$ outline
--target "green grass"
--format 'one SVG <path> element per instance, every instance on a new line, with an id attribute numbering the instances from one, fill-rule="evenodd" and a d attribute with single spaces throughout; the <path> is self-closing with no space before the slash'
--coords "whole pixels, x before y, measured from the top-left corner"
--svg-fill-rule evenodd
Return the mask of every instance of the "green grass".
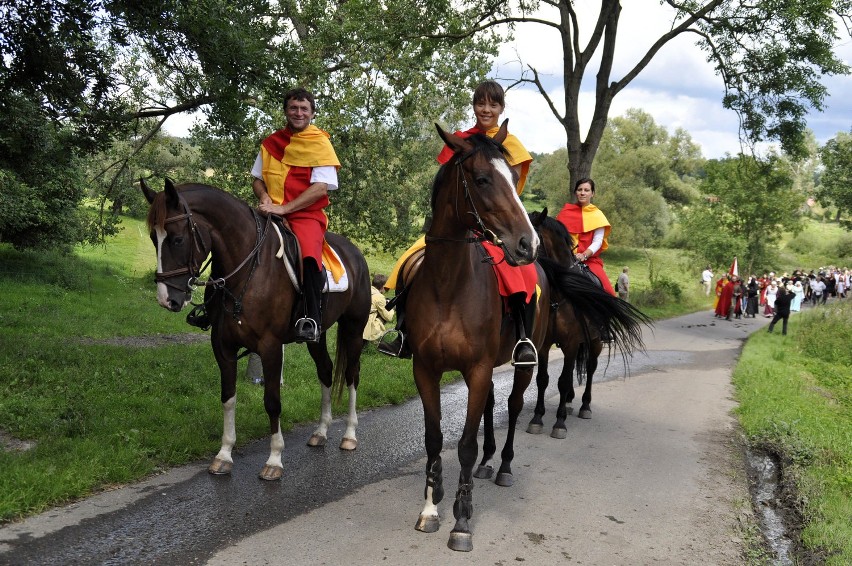
<path id="1" fill-rule="evenodd" d="M 142 348 L 108 344 L 109 338 L 203 333 L 185 324 L 184 314 L 172 314 L 157 306 L 153 281 L 154 251 L 143 223 L 125 219 L 120 235 L 105 248 L 83 248 L 68 258 L 49 253 L 19 253 L 0 246 L 0 432 L 36 444 L 30 451 L 0 451 L 0 522 L 16 519 L 112 486 L 136 481 L 161 469 L 213 456 L 219 446 L 222 425 L 218 371 L 208 342 Z M 813 548 L 831 549 L 849 563 L 849 494 L 852 489 L 850 423 L 849 336 L 849 309 L 833 318 L 793 317 L 790 336 L 758 334 L 750 340 L 735 374 L 742 424 L 753 441 L 773 446 L 790 461 L 808 523 L 802 537 Z M 679 250 L 612 248 L 603 257 L 612 282 L 625 265 L 630 266 L 631 301 L 656 320 L 712 307 L 712 297 L 704 296 L 698 281 L 702 265 Z M 415 396 L 410 360 L 391 361 L 370 348 L 363 354 L 358 409 L 400 403 Z M 282 428 L 319 419 L 320 394 L 313 365 L 304 346 L 287 346 L 283 400 Z M 268 426 L 260 389 L 242 378 L 238 384 L 237 427 L 238 445 L 267 436 Z M 396 260 L 395 254 L 374 254 L 367 259 L 372 273 L 389 273 Z M 803 255 L 791 255 L 788 271 L 802 265 Z M 337 415 L 345 411 L 345 399 L 334 408 Z M 668 280 L 670 286 L 655 287 L 652 281 Z M 247 361 L 240 360 L 241 376 Z M 445 382 L 459 377 L 447 374 Z"/>
<path id="2" fill-rule="evenodd" d="M 804 527 L 801 540 L 812 551 L 825 554 L 825 564 L 852 564 L 852 371 L 852 330 L 849 325 L 852 315 L 852 301 L 846 299 L 792 317 L 787 337 L 760 332 L 749 339 L 734 373 L 739 419 L 752 444 L 779 454 L 785 465 L 784 473 L 792 482 L 797 494 L 796 506 L 801 510 Z"/>
<path id="3" fill-rule="evenodd" d="M 87 248 L 67 257 L 41 252 L 20 253 L 0 245 L 0 282 L 4 291 L 0 297 L 0 431 L 16 439 L 33 442 L 35 447 L 25 452 L 0 450 L 0 522 L 16 519 L 89 494 L 107 486 L 135 481 L 160 469 L 211 456 L 219 447 L 222 423 L 218 371 L 208 342 L 152 347 L 110 346 L 110 338 L 204 333 L 185 324 L 185 314 L 169 313 L 156 304 L 153 278 L 154 250 L 142 223 L 128 220 L 119 238 L 107 248 Z M 287 431 L 296 423 L 317 421 L 319 416 L 320 391 L 313 364 L 304 345 L 290 345 L 285 356 L 282 426 Z M 360 409 L 401 402 L 416 395 L 410 360 L 390 361 L 371 349 L 363 354 L 358 403 Z M 239 445 L 269 434 L 261 389 L 242 379 L 238 385 L 237 432 Z M 346 397 L 334 407 L 336 415 L 346 411 Z M 330 341 L 333 355 L 335 329 L 330 330 Z M 239 370 L 242 376 L 247 360 L 242 359 Z"/>

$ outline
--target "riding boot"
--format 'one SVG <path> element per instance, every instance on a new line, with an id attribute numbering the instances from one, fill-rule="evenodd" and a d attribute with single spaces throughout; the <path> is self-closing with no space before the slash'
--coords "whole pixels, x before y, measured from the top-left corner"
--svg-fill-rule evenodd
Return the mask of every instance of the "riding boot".
<path id="1" fill-rule="evenodd" d="M 388 302 L 387 308 L 394 308 L 396 312 L 397 320 L 395 328 L 384 333 L 380 338 L 377 347 L 378 351 L 386 355 L 406 359 L 411 358 L 412 354 L 406 339 L 405 318 L 405 305 L 407 297 L 407 292 L 408 286 L 399 291 L 392 300 Z M 385 337 L 394 334 L 395 334 L 394 340 L 385 341 Z"/>
<path id="2" fill-rule="evenodd" d="M 304 316 L 295 322 L 296 343 L 309 342 L 318 342 L 322 333 L 321 324 L 321 311 L 322 291 L 325 283 L 323 275 L 313 258 L 308 258 L 303 261 L 302 289 L 304 308 Z"/>
<path id="3" fill-rule="evenodd" d="M 537 297 L 533 296 L 529 303 L 524 302 L 524 293 L 516 293 L 509 297 L 508 301 L 512 317 L 515 323 L 517 342 L 512 353 L 512 365 L 522 367 L 536 366 L 538 361 L 536 348 L 530 339 L 534 323 Z"/>

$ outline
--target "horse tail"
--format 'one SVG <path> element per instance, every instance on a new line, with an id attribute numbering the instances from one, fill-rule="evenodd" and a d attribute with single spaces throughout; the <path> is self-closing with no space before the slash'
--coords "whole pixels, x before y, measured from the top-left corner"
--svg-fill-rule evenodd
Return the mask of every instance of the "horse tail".
<path id="1" fill-rule="evenodd" d="M 583 385 L 587 377 L 587 363 L 589 358 L 590 348 L 590 344 L 587 342 L 583 342 L 579 346 L 575 363 L 575 369 L 577 377 L 577 381 L 579 386 Z"/>
<path id="2" fill-rule="evenodd" d="M 336 337 L 336 352 L 333 370 L 332 386 L 331 388 L 334 401 L 339 403 L 342 398 L 343 392 L 346 388 L 346 375 L 349 362 L 349 358 L 345 342 L 341 340 L 341 326 L 339 322 Z"/>
<path id="3" fill-rule="evenodd" d="M 539 261 L 549 281 L 575 309 L 576 318 L 580 322 L 586 343 L 590 345 L 590 326 L 610 335 L 615 345 L 619 348 L 626 363 L 629 354 L 644 350 L 644 343 L 642 339 L 641 325 L 653 326 L 652 320 L 633 305 L 608 293 L 588 279 L 586 275 L 570 269 L 544 256 Z"/>

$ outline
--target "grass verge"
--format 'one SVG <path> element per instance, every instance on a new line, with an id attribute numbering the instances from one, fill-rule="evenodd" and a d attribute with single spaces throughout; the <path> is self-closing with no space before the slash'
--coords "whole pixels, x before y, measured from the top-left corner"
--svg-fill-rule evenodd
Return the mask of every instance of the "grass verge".
<path id="1" fill-rule="evenodd" d="M 852 564 L 852 422 L 852 327 L 852 301 L 837 301 L 792 317 L 787 337 L 760 331 L 750 338 L 734 371 L 733 380 L 739 405 L 737 413 L 742 426 L 752 445 L 778 455 L 783 467 L 783 482 L 794 500 L 787 502 L 800 519 L 802 552 L 830 565 Z"/>

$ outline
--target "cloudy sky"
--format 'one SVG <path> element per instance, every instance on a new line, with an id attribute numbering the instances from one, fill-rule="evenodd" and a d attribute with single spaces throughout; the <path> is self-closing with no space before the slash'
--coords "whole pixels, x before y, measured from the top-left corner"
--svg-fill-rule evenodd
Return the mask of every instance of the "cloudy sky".
<path id="1" fill-rule="evenodd" d="M 727 153 L 735 154 L 740 151 L 737 116 L 722 107 L 722 80 L 714 74 L 703 53 L 692 43 L 693 37 L 680 37 L 666 45 L 632 83 L 615 97 L 610 116 L 621 116 L 628 108 L 639 108 L 652 115 L 657 124 L 665 127 L 671 134 L 678 126 L 687 130 L 707 158 L 723 157 Z M 520 72 L 519 60 L 537 69 L 553 101 L 562 113 L 562 50 L 558 33 L 552 28 L 536 24 L 523 24 L 516 27 L 514 41 L 503 46 L 494 68 L 494 76 L 505 85 Z M 670 28 L 672 11 L 655 0 L 633 0 L 623 3 L 612 80 L 620 80 L 647 51 L 651 44 Z M 549 152 L 565 145 L 565 133 L 536 89 L 526 86 L 511 90 L 507 95 L 506 117 L 510 119 L 510 128 L 531 151 Z M 814 131 L 819 143 L 824 143 L 838 132 L 852 130 L 852 76 L 825 79 L 830 94 L 824 113 L 812 112 L 808 118 L 809 127 Z M 580 117 L 584 132 L 590 122 L 597 62 L 593 62 L 587 70 L 583 86 L 585 99 L 581 96 Z M 582 45 L 587 41 L 598 10 L 599 2 L 578 2 Z M 852 41 L 846 36 L 835 49 L 848 65 L 852 62 Z M 557 21 L 557 16 L 543 9 L 541 15 L 551 21 Z"/>
<path id="2" fill-rule="evenodd" d="M 705 158 L 716 158 L 740 152 L 737 116 L 721 106 L 723 91 L 721 79 L 714 74 L 703 53 L 692 43 L 693 37 L 680 37 L 666 45 L 632 83 L 615 97 L 610 116 L 619 116 L 631 108 L 639 108 L 652 115 L 657 124 L 663 126 L 672 134 L 677 127 L 683 127 L 701 147 Z M 520 61 L 537 69 L 552 99 L 562 113 L 562 48 L 556 29 L 536 24 L 523 24 L 516 27 L 514 41 L 504 43 L 491 75 L 506 86 L 520 74 Z M 652 43 L 670 28 L 672 11 L 655 0 L 632 0 L 623 3 L 612 80 L 619 80 L 645 54 Z M 520 138 L 529 150 L 545 154 L 565 145 L 565 133 L 536 89 L 525 86 L 508 92 L 505 116 L 510 119 L 511 131 Z M 852 76 L 824 78 L 830 94 L 826 101 L 824 112 L 811 112 L 807 122 L 821 145 L 839 132 L 852 130 Z M 585 132 L 591 117 L 594 83 L 597 66 L 594 60 L 588 68 L 581 97 L 580 118 Z M 581 40 L 585 45 L 599 9 L 599 2 L 582 1 L 575 3 L 580 14 Z M 179 115 L 167 121 L 166 130 L 175 135 L 185 135 L 196 115 Z M 836 52 L 848 64 L 852 64 L 852 40 L 844 36 L 836 47 Z M 543 8 L 539 15 L 552 21 L 558 21 L 551 8 Z"/>

